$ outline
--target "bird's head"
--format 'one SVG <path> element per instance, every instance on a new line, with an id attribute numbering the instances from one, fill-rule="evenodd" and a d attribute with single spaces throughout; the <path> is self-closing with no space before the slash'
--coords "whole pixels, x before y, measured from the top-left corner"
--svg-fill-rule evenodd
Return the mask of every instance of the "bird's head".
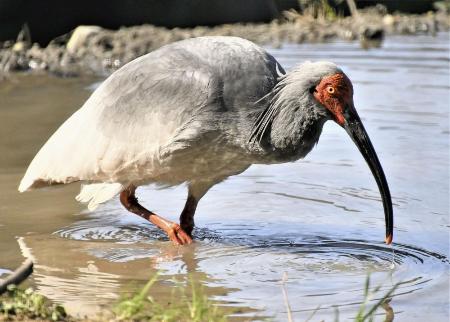
<path id="1" fill-rule="evenodd" d="M 392 242 L 393 234 L 393 214 L 392 203 L 389 188 L 382 168 L 374 148 L 354 106 L 353 99 L 353 87 L 350 80 L 335 64 L 327 62 L 319 62 L 313 63 L 309 62 L 299 66 L 294 72 L 298 73 L 297 78 L 303 82 L 303 92 L 309 92 L 308 99 L 313 102 L 314 108 L 336 122 L 340 126 L 345 129 L 362 154 L 375 178 L 382 197 L 385 215 L 386 233 L 385 243 L 389 244 Z"/>

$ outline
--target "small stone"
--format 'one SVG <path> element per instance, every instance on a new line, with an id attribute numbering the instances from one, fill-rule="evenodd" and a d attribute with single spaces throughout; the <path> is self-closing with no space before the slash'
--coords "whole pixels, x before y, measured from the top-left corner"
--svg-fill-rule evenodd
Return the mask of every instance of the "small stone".
<path id="1" fill-rule="evenodd" d="M 386 15 L 382 18 L 383 25 L 384 24 L 386 26 L 390 26 L 394 25 L 395 21 L 395 19 L 392 15 L 388 14 Z"/>
<path id="2" fill-rule="evenodd" d="M 73 54 L 74 53 L 85 44 L 87 38 L 94 34 L 98 34 L 102 29 L 101 27 L 97 26 L 91 26 L 84 25 L 77 27 L 73 32 L 66 46 L 66 48 L 68 52 Z"/>
<path id="3" fill-rule="evenodd" d="M 18 41 L 20 42 L 16 42 L 13 46 L 12 50 L 15 52 L 20 52 L 24 51 L 27 47 L 27 45 L 22 41 Z"/>

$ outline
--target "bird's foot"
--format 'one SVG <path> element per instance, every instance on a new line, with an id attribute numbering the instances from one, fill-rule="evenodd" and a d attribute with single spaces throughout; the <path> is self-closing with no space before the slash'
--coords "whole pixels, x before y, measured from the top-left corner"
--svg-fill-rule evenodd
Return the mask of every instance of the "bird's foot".
<path id="1" fill-rule="evenodd" d="M 186 223 L 185 221 L 181 220 L 180 223 L 181 228 L 186 234 L 192 238 L 192 234 L 194 227 L 194 225 L 193 221 Z"/>
<path id="2" fill-rule="evenodd" d="M 184 245 L 192 243 L 192 239 L 189 234 L 184 231 L 179 224 L 169 221 L 150 211 L 141 205 L 139 203 L 135 195 L 136 186 L 131 186 L 125 190 L 121 192 L 120 196 L 120 200 L 124 207 L 131 212 L 136 214 L 148 220 L 159 228 L 166 232 L 169 238 L 174 244 L 179 245 Z"/>
<path id="3" fill-rule="evenodd" d="M 179 224 L 173 223 L 172 223 L 170 227 L 166 232 L 167 233 L 169 238 L 174 244 L 179 245 L 184 245 L 191 244 L 193 241 L 189 234 L 188 234 L 183 230 Z"/>

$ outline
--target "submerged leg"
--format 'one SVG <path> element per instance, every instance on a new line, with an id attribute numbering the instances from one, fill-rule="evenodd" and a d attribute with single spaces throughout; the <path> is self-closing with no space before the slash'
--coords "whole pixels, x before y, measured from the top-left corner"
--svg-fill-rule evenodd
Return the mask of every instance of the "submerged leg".
<path id="1" fill-rule="evenodd" d="M 194 226 L 194 216 L 198 202 L 198 200 L 192 195 L 190 191 L 189 191 L 185 206 L 180 216 L 180 223 L 181 227 L 188 235 L 192 237 L 192 233 Z"/>
<path id="2" fill-rule="evenodd" d="M 148 210 L 139 204 L 135 194 L 136 187 L 130 186 L 125 190 L 121 192 L 120 196 L 120 200 L 122 204 L 127 210 L 144 218 L 151 222 L 158 227 L 166 232 L 170 240 L 174 242 L 175 244 L 180 245 L 188 244 L 192 243 L 192 238 L 181 228 L 179 224 L 169 221 Z"/>

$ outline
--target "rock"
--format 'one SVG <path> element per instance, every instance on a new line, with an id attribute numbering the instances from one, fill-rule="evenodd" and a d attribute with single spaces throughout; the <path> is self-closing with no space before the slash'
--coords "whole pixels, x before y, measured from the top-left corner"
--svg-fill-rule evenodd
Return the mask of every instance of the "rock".
<path id="1" fill-rule="evenodd" d="M 390 27 L 394 25 L 395 21 L 395 19 L 392 15 L 389 14 L 385 15 L 382 19 L 382 21 L 383 25 L 388 26 Z"/>
<path id="2" fill-rule="evenodd" d="M 74 54 L 81 48 L 85 45 L 88 38 L 93 35 L 99 34 L 102 30 L 102 28 L 98 26 L 93 26 L 84 25 L 77 27 L 73 32 L 66 46 L 67 51 L 72 54 Z"/>
<path id="3" fill-rule="evenodd" d="M 12 50 L 12 51 L 17 52 L 21 52 L 27 49 L 28 47 L 28 46 L 25 42 L 21 41 L 17 42 L 13 45 Z"/>
<path id="4" fill-rule="evenodd" d="M 372 41 L 379 41 L 383 40 L 384 36 L 384 32 L 383 28 L 376 26 L 368 26 L 363 28 L 360 34 L 360 38 L 365 40 Z"/>

